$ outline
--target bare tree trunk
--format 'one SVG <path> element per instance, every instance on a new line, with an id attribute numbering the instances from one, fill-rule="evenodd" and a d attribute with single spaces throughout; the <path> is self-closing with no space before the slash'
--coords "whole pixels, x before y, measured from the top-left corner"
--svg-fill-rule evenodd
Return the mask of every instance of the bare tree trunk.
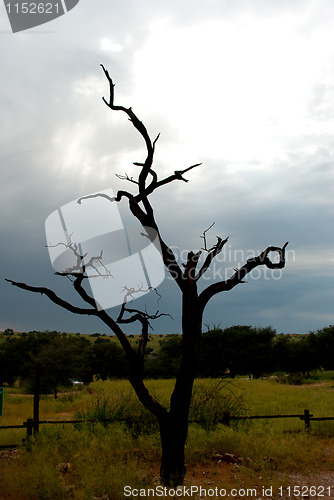
<path id="1" fill-rule="evenodd" d="M 185 460 L 185 447 L 188 431 L 188 423 L 187 419 L 180 420 L 179 418 L 174 418 L 169 414 L 167 418 L 160 421 L 160 431 L 162 451 L 160 474 L 161 483 L 166 486 L 171 486 L 175 487 L 182 484 L 186 473 Z"/>
<path id="2" fill-rule="evenodd" d="M 183 291 L 183 334 L 182 338 L 183 342 L 183 354 L 182 361 L 171 398 L 171 403 L 170 410 L 165 418 L 159 420 L 162 451 L 162 456 L 160 474 L 160 478 L 163 485 L 168 486 L 177 486 L 183 484 L 183 480 L 186 472 L 185 461 L 185 448 L 188 432 L 188 423 L 190 406 L 191 402 L 193 385 L 196 373 L 202 324 L 202 313 L 198 304 L 196 285 L 193 281 L 192 286 Z"/>

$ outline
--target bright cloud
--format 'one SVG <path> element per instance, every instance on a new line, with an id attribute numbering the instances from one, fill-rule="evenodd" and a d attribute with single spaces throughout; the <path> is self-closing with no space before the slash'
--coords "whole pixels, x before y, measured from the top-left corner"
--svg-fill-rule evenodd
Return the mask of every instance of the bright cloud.
<path id="1" fill-rule="evenodd" d="M 113 41 L 108 38 L 103 38 L 100 43 L 100 46 L 103 51 L 118 52 L 120 52 L 123 48 L 123 46 L 121 44 L 113 42 Z"/>
<path id="2" fill-rule="evenodd" d="M 136 97 L 170 118 L 171 123 L 176 124 L 183 141 L 194 149 L 214 158 L 224 156 L 230 159 L 241 161 L 256 158 L 266 160 L 276 155 L 281 151 L 284 138 L 312 132 L 317 128 L 317 118 L 307 114 L 316 86 L 321 84 L 328 61 L 333 52 L 328 31 L 309 34 L 298 30 L 304 19 L 279 17 L 269 21 L 243 16 L 235 23 L 220 21 L 202 22 L 186 28 L 176 28 L 171 25 L 154 27 L 146 45 L 136 53 Z"/>

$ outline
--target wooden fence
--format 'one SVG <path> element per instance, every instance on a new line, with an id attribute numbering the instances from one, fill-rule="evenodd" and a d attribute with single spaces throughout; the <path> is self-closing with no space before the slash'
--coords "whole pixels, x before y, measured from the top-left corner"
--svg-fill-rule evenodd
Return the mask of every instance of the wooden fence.
<path id="1" fill-rule="evenodd" d="M 303 414 L 266 415 L 233 416 L 228 413 L 224 414 L 222 419 L 215 422 L 215 424 L 220 423 L 230 426 L 231 421 L 243 421 L 261 419 L 275 419 L 298 418 L 302 421 L 304 421 L 305 429 L 310 430 L 312 421 L 327 421 L 334 420 L 334 417 L 314 417 L 307 408 Z M 123 421 L 129 423 L 134 422 L 129 419 L 109 419 L 87 420 L 36 420 L 30 418 L 21 425 L 0 426 L 0 429 L 19 429 L 26 428 L 26 439 L 30 439 L 34 435 L 38 433 L 40 425 L 49 424 L 64 425 L 68 424 L 91 423 L 110 423 Z M 0 446 L 0 448 L 11 448 L 19 445 L 6 445 L 4 446 Z M 190 420 L 190 423 L 204 423 L 200 420 Z"/>
<path id="2" fill-rule="evenodd" d="M 228 413 L 225 413 L 222 419 L 221 423 L 229 426 L 232 420 L 244 420 L 267 419 L 290 418 L 299 418 L 300 420 L 304 420 L 306 429 L 309 429 L 311 420 L 316 420 L 310 412 L 306 409 L 302 415 L 298 414 L 272 415 L 260 415 L 238 416 L 232 416 Z M 329 419 L 334 419 L 334 417 L 323 417 Z M 320 419 L 324 419 L 321 416 Z"/>

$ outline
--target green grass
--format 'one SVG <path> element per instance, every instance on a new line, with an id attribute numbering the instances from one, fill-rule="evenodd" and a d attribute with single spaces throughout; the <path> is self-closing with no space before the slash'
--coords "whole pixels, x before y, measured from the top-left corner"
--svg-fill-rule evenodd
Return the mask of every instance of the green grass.
<path id="1" fill-rule="evenodd" d="M 124 423 L 66 425 L 42 425 L 40 434 L 20 450 L 19 454 L 7 459 L 0 458 L 1 498 L 21 500 L 74 498 L 85 500 L 106 495 L 113 499 L 123 498 L 123 488 L 126 484 L 140 488 L 156 485 L 158 481 L 160 450 L 160 442 L 158 428 L 139 403 L 127 381 L 98 381 L 72 393 L 61 394 L 57 401 L 48 395 L 41 398 L 40 419 L 71 419 L 74 415 L 90 418 L 97 415 L 115 418 L 121 417 L 132 418 L 133 422 L 145 419 L 146 424 L 128 426 Z M 333 391 L 333 379 L 329 373 L 326 382 L 323 378 L 310 385 L 294 386 L 279 384 L 274 379 L 262 380 L 238 379 L 234 381 L 199 380 L 195 383 L 192 418 L 204 420 L 206 425 L 191 424 L 186 450 L 186 461 L 190 472 L 200 465 L 209 469 L 213 468 L 212 456 L 216 453 L 231 453 L 249 460 L 242 468 L 243 486 L 251 485 L 260 475 L 268 484 L 279 479 L 278 473 L 329 471 L 333 469 L 334 423 L 311 423 L 311 432 L 305 431 L 303 422 L 298 419 L 263 420 L 234 423 L 229 427 L 213 424 L 224 410 L 238 415 L 251 414 L 302 413 L 306 407 L 316 416 L 334 416 Z M 20 423 L 32 416 L 32 397 L 12 392 L 10 388 L 5 388 L 4 416 L 0 418 L 0 425 Z M 158 400 L 167 405 L 173 386 L 173 380 L 153 380 L 146 383 Z M 0 444 L 20 442 L 25 431 L 0 431 Z M 60 464 L 71 463 L 68 472 L 60 471 Z M 188 481 L 193 477 L 189 471 Z"/>
<path id="2" fill-rule="evenodd" d="M 306 408 L 311 410 L 319 416 L 322 414 L 334 413 L 332 383 L 329 382 L 319 386 L 317 382 L 315 385 L 310 384 L 299 386 L 286 385 L 277 383 L 275 379 L 269 379 L 267 380 L 238 380 L 238 386 L 244 389 L 246 393 L 245 397 L 248 405 L 253 413 L 296 413 L 302 412 Z"/>

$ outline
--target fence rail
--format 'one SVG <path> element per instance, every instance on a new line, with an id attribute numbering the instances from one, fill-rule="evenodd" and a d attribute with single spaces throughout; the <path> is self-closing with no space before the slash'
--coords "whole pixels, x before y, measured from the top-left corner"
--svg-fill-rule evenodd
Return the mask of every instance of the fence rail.
<path id="1" fill-rule="evenodd" d="M 299 418 L 300 420 L 304 420 L 306 428 L 310 428 L 310 421 L 315 419 L 314 418 L 307 408 L 303 414 L 294 414 L 272 415 L 259 415 L 237 416 L 232 416 L 228 413 L 225 413 L 221 422 L 226 425 L 230 425 L 230 420 L 245 420 L 266 419 L 289 418 Z M 325 417 L 328 419 L 334 419 L 334 417 Z M 318 417 L 318 419 L 322 419 L 322 417 Z"/>
<path id="2" fill-rule="evenodd" d="M 50 424 L 56 424 L 60 425 L 86 423 L 96 423 L 100 422 L 102 423 L 125 422 L 130 423 L 134 420 L 123 418 L 125 419 L 108 419 L 84 420 L 80 419 L 70 420 L 40 420 L 36 421 L 32 418 L 28 418 L 22 425 L 14 425 L 0 426 L 0 430 L 11 429 L 26 429 L 26 438 L 29 439 L 35 434 L 39 433 L 39 425 Z M 244 420 L 267 419 L 298 418 L 305 422 L 305 429 L 309 430 L 311 426 L 311 421 L 334 421 L 334 417 L 313 417 L 309 410 L 304 410 L 304 414 L 263 415 L 233 416 L 226 412 L 221 420 L 214 422 L 219 423 L 229 426 L 231 421 Z M 0 448 L 11 448 L 19 445 L 2 445 Z M 203 420 L 190 420 L 190 423 L 203 423 Z"/>

